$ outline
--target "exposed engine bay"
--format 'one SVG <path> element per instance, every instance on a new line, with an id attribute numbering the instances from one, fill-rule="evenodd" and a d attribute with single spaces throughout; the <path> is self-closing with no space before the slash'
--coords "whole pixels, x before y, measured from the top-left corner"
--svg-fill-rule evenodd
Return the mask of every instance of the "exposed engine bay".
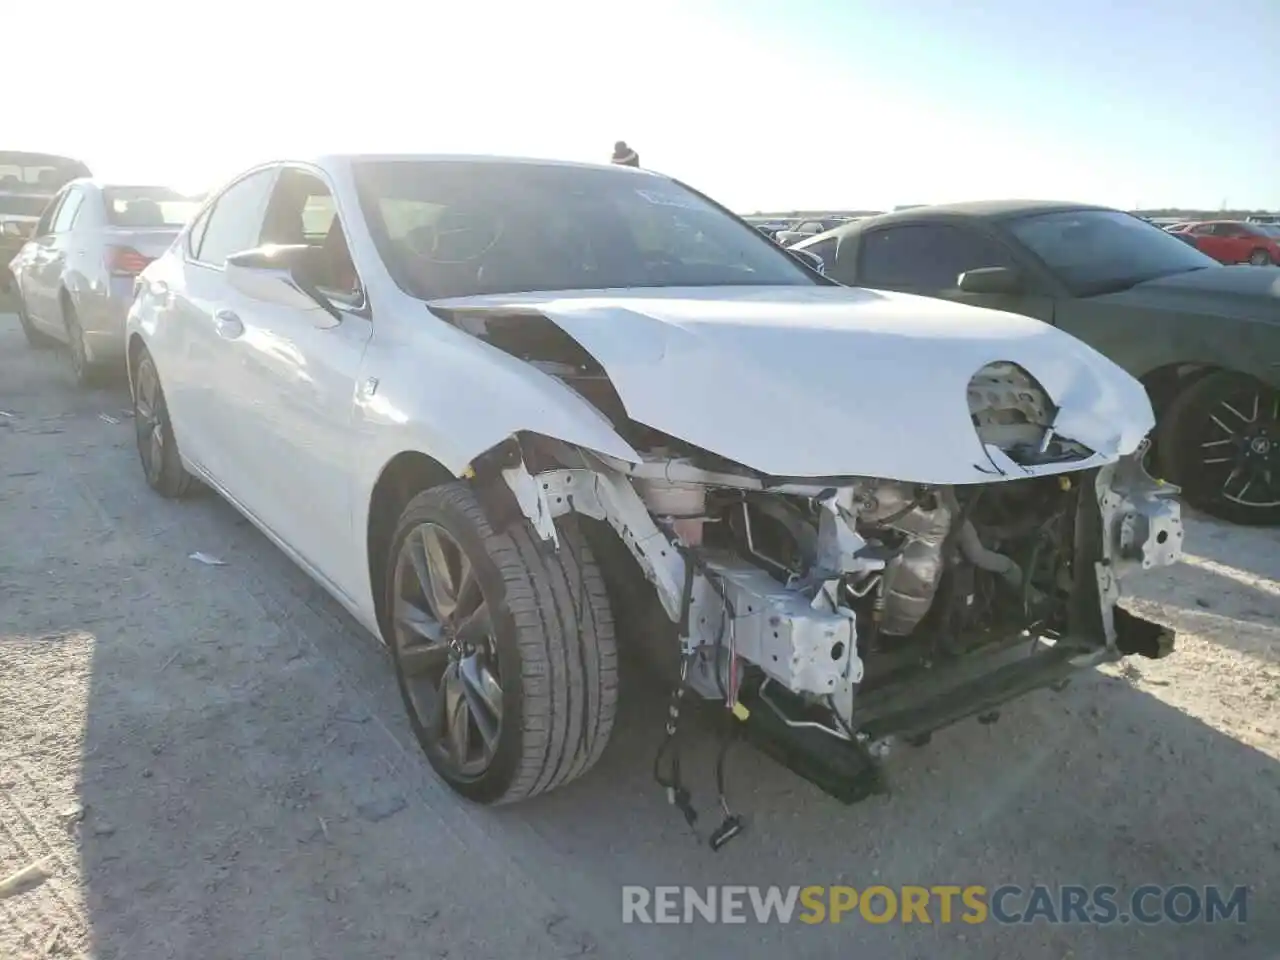
<path id="1" fill-rule="evenodd" d="M 932 731 L 1059 680 L 1076 669 L 1131 653 L 1160 658 L 1172 650 L 1172 632 L 1118 607 L 1121 580 L 1128 572 L 1172 564 L 1180 557 L 1183 534 L 1176 488 L 1154 481 L 1141 466 L 1146 446 L 1104 464 L 1091 448 L 1055 433 L 1053 402 L 1030 374 L 1013 362 L 987 363 L 969 380 L 969 422 L 990 459 L 990 483 L 926 484 L 870 477 L 795 478 L 768 476 L 629 419 L 608 377 L 591 356 L 558 331 L 535 337 L 514 316 L 505 331 L 491 314 L 473 331 L 566 384 L 593 405 L 643 457 L 632 463 L 545 437 L 521 437 L 495 450 L 481 470 L 502 481 L 542 538 L 557 543 L 555 519 L 572 513 L 587 519 L 588 538 L 605 571 L 616 621 L 678 675 L 678 689 L 721 704 L 760 735 L 761 747 L 847 803 L 874 790 L 858 780 L 891 737 L 920 741 Z"/>
<path id="2" fill-rule="evenodd" d="M 539 448 L 511 458 L 501 472 L 522 510 L 546 539 L 555 540 L 554 519 L 572 512 L 608 524 L 618 537 L 596 536 L 619 622 L 644 623 L 644 642 L 678 655 L 687 688 L 744 716 L 771 714 L 786 753 L 794 753 L 797 733 L 864 748 L 894 736 L 914 738 L 1061 678 L 1067 672 L 1129 653 L 1159 658 L 1171 650 L 1172 633 L 1117 607 L 1120 579 L 1128 572 L 1177 562 L 1183 537 L 1175 489 L 1152 480 L 1141 467 L 1140 452 L 1102 468 L 963 487 L 929 486 L 859 477 L 828 483 L 769 481 L 716 464 L 711 470 L 682 452 L 653 447 L 639 465 L 626 463 L 543 440 Z M 661 607 L 662 619 L 647 617 L 635 600 L 650 597 Z M 628 559 L 602 539 L 625 545 Z"/>

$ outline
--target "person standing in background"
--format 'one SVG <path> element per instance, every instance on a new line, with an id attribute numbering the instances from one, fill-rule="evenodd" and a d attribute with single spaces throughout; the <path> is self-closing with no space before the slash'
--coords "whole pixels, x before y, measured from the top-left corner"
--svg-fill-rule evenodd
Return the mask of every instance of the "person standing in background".
<path id="1" fill-rule="evenodd" d="M 639 167 L 639 158 L 637 153 L 628 146 L 626 142 L 620 140 L 615 143 L 613 154 L 611 160 L 612 163 L 634 167 Z"/>

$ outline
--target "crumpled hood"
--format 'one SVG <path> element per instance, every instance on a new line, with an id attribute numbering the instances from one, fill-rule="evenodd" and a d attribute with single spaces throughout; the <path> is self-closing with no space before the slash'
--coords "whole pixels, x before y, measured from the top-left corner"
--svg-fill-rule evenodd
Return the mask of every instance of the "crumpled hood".
<path id="1" fill-rule="evenodd" d="M 969 379 L 988 362 L 1015 362 L 1036 378 L 1059 408 L 1055 431 L 1098 452 L 1090 466 L 1133 452 L 1155 422 L 1143 387 L 1125 371 L 1083 343 L 1053 327 L 1025 317 L 928 298 L 851 288 L 815 287 L 678 288 L 486 296 L 435 301 L 430 306 L 454 309 L 537 310 L 570 335 L 602 364 L 632 419 L 769 475 L 781 477 L 875 476 L 916 482 L 959 484 L 1082 468 L 1080 462 L 1026 471 L 983 449 L 971 423 L 967 399 Z"/>

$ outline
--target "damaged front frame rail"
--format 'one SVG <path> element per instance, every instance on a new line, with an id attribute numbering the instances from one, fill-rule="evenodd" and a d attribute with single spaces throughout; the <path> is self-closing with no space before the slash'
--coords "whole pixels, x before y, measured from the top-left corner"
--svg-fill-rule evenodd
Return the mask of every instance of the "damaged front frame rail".
<path id="1" fill-rule="evenodd" d="M 846 803 L 883 789 L 875 748 L 892 738 L 923 739 L 931 732 L 1065 678 L 1072 672 L 1129 654 L 1160 658 L 1173 650 L 1173 631 L 1118 607 L 1121 579 L 1129 572 L 1176 562 L 1183 535 L 1175 488 L 1151 479 L 1140 464 L 1144 449 L 1096 471 L 1096 510 L 1089 510 L 1094 562 L 1076 576 L 1088 579 L 1076 599 L 1091 606 L 1084 635 L 1050 639 L 1016 635 L 903 680 L 858 688 L 863 676 L 853 613 L 793 591 L 750 563 L 722 553 L 700 558 L 693 573 L 692 614 L 685 620 L 686 554 L 653 517 L 632 482 L 648 473 L 668 481 L 820 497 L 831 489 L 799 482 L 771 485 L 743 475 L 710 473 L 687 463 L 661 462 L 627 464 L 567 447 L 559 459 L 583 464 L 531 473 L 514 443 L 496 467 L 522 513 L 542 539 L 558 546 L 554 519 L 573 512 L 608 523 L 639 565 L 671 623 L 687 625 L 680 641 L 690 670 L 690 686 L 707 699 L 725 699 L 726 658 L 742 657 L 789 691 L 827 698 L 842 722 L 838 728 L 792 720 L 754 687 L 743 691 L 744 708 L 735 710 L 757 747 Z M 864 543 L 850 524 L 841 535 L 846 552 Z"/>

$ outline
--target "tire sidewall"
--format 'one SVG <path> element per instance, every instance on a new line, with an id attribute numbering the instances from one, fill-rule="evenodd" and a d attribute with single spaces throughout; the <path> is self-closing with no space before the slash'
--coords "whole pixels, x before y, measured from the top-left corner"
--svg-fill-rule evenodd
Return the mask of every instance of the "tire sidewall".
<path id="1" fill-rule="evenodd" d="M 88 386 L 93 378 L 93 371 L 84 344 L 83 332 L 73 305 L 68 302 L 64 319 L 64 326 L 67 336 L 67 347 L 73 378 L 78 386 Z M 76 357 L 82 358 L 78 363 Z"/>
<path id="2" fill-rule="evenodd" d="M 153 358 L 144 350 L 138 360 L 137 369 L 131 389 L 135 428 L 135 444 L 144 473 L 144 478 L 150 487 L 165 497 L 177 497 L 182 491 L 185 469 L 181 462 L 162 384 Z M 142 421 L 138 414 L 137 387 L 141 371 L 149 365 L 157 387 L 154 415 L 162 431 L 163 440 L 162 463 L 154 482 L 147 468 L 146 455 L 143 451 L 143 439 L 140 432 Z"/>
<path id="3" fill-rule="evenodd" d="M 503 714 L 497 750 L 489 767 L 476 778 L 461 779 L 453 772 L 418 717 L 398 655 L 394 634 L 385 638 L 391 651 L 397 682 L 412 730 L 433 768 L 456 791 L 469 800 L 482 804 L 492 803 L 504 795 L 518 774 L 523 751 L 524 691 L 517 625 L 506 601 L 506 586 L 502 574 L 485 545 L 486 541 L 503 535 L 480 529 L 452 503 L 438 495 L 444 488 L 434 488 L 414 498 L 403 512 L 391 542 L 383 588 L 389 629 L 394 630 L 395 572 L 400 551 L 408 535 L 423 523 L 434 523 L 445 529 L 465 552 L 474 569 L 487 602 L 494 632 L 503 697 Z"/>

